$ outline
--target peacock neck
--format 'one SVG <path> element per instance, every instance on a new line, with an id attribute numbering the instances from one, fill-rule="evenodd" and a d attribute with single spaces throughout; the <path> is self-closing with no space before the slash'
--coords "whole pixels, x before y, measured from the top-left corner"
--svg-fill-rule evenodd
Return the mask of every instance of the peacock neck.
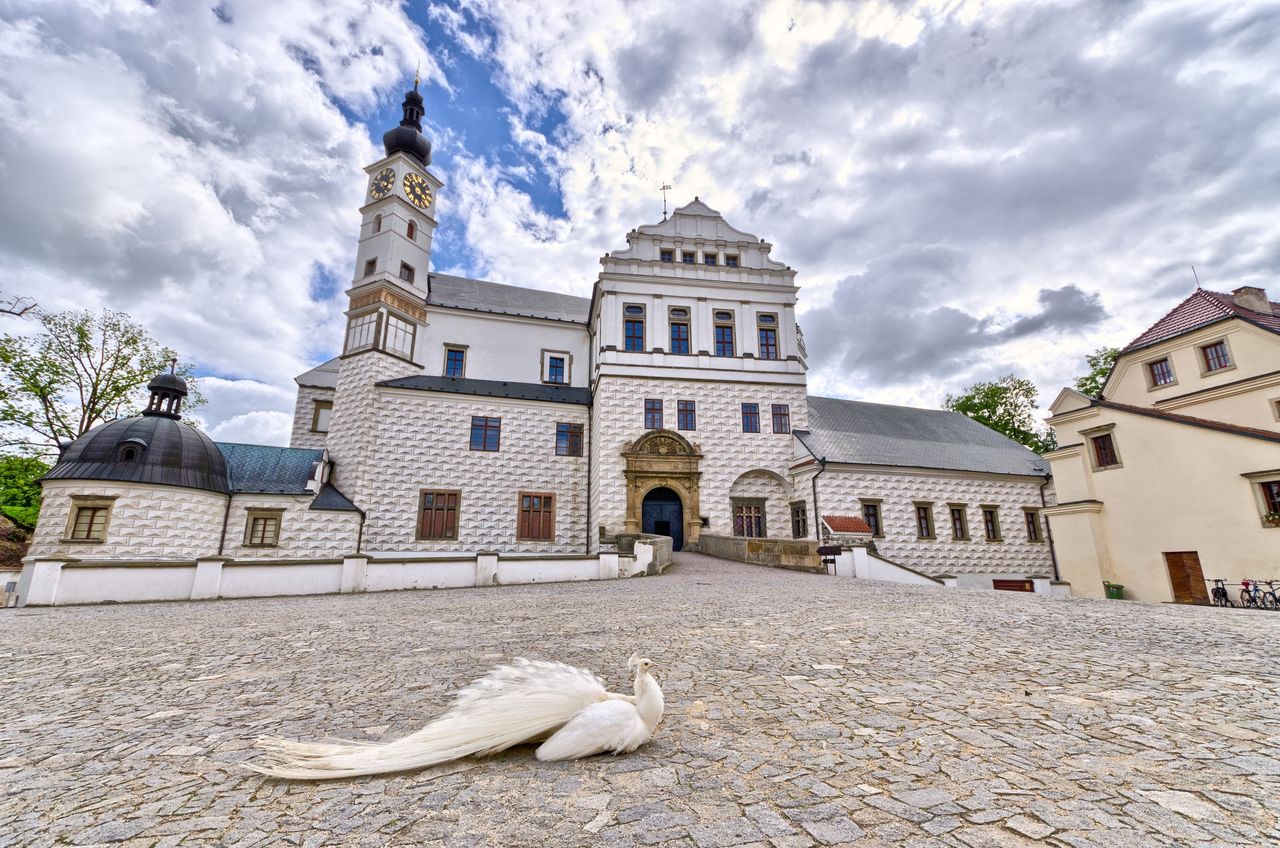
<path id="1" fill-rule="evenodd" d="M 636 706 L 641 718 L 650 729 L 655 728 L 661 720 L 664 709 L 664 696 L 656 681 L 645 671 L 641 670 L 637 673 L 634 683 Z"/>

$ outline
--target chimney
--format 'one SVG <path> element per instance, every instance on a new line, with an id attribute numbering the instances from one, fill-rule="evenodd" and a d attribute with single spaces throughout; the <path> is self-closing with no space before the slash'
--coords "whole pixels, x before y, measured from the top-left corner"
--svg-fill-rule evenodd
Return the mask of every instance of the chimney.
<path id="1" fill-rule="evenodd" d="M 1273 309 L 1265 290 L 1259 287 L 1245 286 L 1233 290 L 1232 297 L 1237 306 L 1267 315 L 1273 314 Z"/>

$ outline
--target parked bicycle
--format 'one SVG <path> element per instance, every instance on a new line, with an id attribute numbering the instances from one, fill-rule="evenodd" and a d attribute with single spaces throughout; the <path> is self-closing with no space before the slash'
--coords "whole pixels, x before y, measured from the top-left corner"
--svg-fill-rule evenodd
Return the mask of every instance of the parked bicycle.
<path id="1" fill-rule="evenodd" d="M 1269 580 L 1265 582 L 1268 588 L 1266 591 L 1261 593 L 1261 602 L 1264 607 L 1270 610 L 1275 610 L 1280 609 L 1280 599 L 1275 591 L 1276 581 Z M 1259 581 L 1254 581 L 1255 587 Z"/>
<path id="2" fill-rule="evenodd" d="M 1276 609 L 1278 605 L 1274 591 L 1267 593 L 1263 591 L 1260 581 L 1245 578 L 1241 580 L 1240 605 L 1247 608 L 1266 609 Z"/>
<path id="3" fill-rule="evenodd" d="M 1211 579 L 1214 585 L 1211 591 L 1211 598 L 1213 605 L 1221 607 L 1235 607 L 1235 603 L 1230 598 L 1223 579 Z"/>

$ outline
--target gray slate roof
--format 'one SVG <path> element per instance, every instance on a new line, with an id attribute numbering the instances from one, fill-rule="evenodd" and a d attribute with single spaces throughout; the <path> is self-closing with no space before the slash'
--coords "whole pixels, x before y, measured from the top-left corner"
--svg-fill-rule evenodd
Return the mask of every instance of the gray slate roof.
<path id="1" fill-rule="evenodd" d="M 562 385 L 524 383 L 423 375 L 417 375 L 379 382 L 377 386 L 447 393 L 585 405 L 591 405 L 591 394 L 589 389 Z"/>
<path id="2" fill-rule="evenodd" d="M 308 494 L 306 484 L 310 480 L 314 466 L 323 458 L 323 450 L 217 442 L 217 446 L 225 458 L 231 491 L 238 493 L 287 494 Z"/>
<path id="3" fill-rule="evenodd" d="M 808 400 L 809 431 L 796 431 L 797 437 L 815 457 L 838 463 L 899 466 L 1009 474 L 1043 476 L 1049 473 L 1049 464 L 1032 451 L 981 424 L 958 413 L 811 396 Z"/>
<path id="4" fill-rule="evenodd" d="M 587 322 L 591 299 L 541 290 L 477 280 L 442 274 L 430 274 L 428 304 L 476 311 L 548 319 L 583 324 Z"/>
<path id="5" fill-rule="evenodd" d="M 330 483 L 325 483 L 309 507 L 310 510 L 331 511 L 349 511 L 360 512 L 358 507 Z"/>
<path id="6" fill-rule="evenodd" d="M 337 379 L 341 358 L 335 357 L 296 377 L 295 382 L 302 386 L 325 388 L 336 388 Z"/>

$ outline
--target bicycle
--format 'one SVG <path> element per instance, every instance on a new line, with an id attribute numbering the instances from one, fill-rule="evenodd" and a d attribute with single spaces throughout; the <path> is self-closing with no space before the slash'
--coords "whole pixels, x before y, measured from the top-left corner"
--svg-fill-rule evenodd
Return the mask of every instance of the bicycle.
<path id="1" fill-rule="evenodd" d="M 1211 591 L 1211 601 L 1213 605 L 1221 607 L 1235 607 L 1235 603 L 1230 600 L 1225 584 L 1225 580 L 1221 579 L 1211 579 L 1214 585 Z"/>
<path id="2" fill-rule="evenodd" d="M 1256 608 L 1260 609 L 1264 608 L 1261 588 L 1258 581 L 1245 578 L 1241 580 L 1240 603 L 1241 606 L 1247 608 Z"/>
<path id="3" fill-rule="evenodd" d="M 1261 603 L 1266 609 L 1273 610 L 1280 609 L 1280 599 L 1275 592 L 1276 581 L 1267 580 L 1266 584 L 1268 587 L 1267 591 L 1261 593 Z M 1254 581 L 1256 586 L 1258 581 Z"/>

